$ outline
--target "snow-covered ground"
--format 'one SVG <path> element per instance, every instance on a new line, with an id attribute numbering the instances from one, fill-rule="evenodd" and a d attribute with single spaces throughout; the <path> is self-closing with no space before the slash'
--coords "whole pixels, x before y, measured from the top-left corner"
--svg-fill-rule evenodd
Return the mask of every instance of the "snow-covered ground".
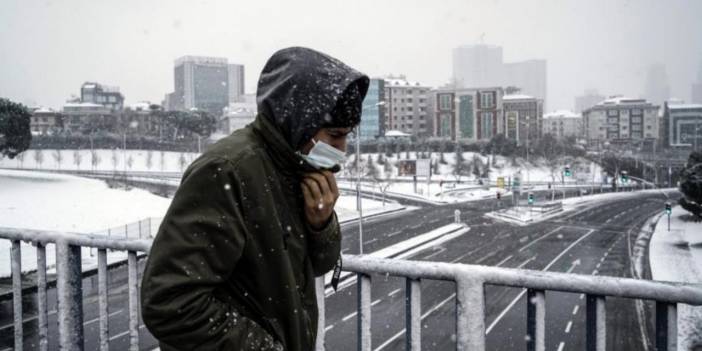
<path id="1" fill-rule="evenodd" d="M 664 215 L 660 217 L 650 242 L 650 251 L 649 255 L 652 277 L 655 280 L 702 284 L 702 222 L 694 222 L 690 220 L 690 215 L 679 206 L 674 206 L 670 218 L 670 231 L 668 231 L 668 217 Z M 678 350 L 696 350 L 696 347 L 702 347 L 702 306 L 692 306 L 681 304 L 678 309 Z"/>
<path id="2" fill-rule="evenodd" d="M 132 171 L 147 172 L 151 171 L 166 172 L 181 172 L 194 160 L 198 157 L 198 153 L 149 150 L 137 150 L 101 149 L 95 150 L 97 157 L 93 158 L 90 150 L 37 150 L 31 149 L 24 152 L 21 157 L 0 159 L 0 168 L 42 169 L 49 170 L 71 170 Z M 558 165 L 554 168 L 549 167 L 545 160 L 532 158 L 528 164 L 523 158 L 510 159 L 497 155 L 495 159 L 495 165 L 490 167 L 488 179 L 494 182 L 498 177 L 509 178 L 521 171 L 522 182 L 561 182 L 561 173 L 566 164 Z M 572 177 L 565 179 L 565 183 L 572 182 L 578 179 L 589 182 L 598 182 L 602 180 L 600 166 L 583 159 L 577 159 L 571 167 L 574 173 Z M 457 177 L 453 173 L 456 153 L 444 153 L 445 164 L 439 164 L 439 172 L 432 175 L 432 180 L 441 180 L 456 181 Z M 390 172 L 385 172 L 384 166 L 374 162 L 379 178 L 397 178 L 411 179 L 411 177 L 398 177 L 397 166 L 398 157 L 388 157 L 382 156 L 393 165 Z M 490 157 L 471 152 L 463 152 L 463 158 L 469 162 L 475 157 L 480 159 L 483 165 L 487 165 Z M 366 162 L 369 155 L 376 161 L 378 153 L 362 154 L 363 163 L 362 168 L 367 168 Z M 355 156 L 348 156 L 347 168 L 351 172 L 345 175 L 355 174 L 351 168 Z M 474 175 L 462 175 L 460 181 L 475 180 Z M 434 152 L 431 160 L 439 161 L 441 154 Z M 418 155 L 414 152 L 409 152 L 410 159 L 416 159 Z M 439 193 L 441 189 L 430 189 L 429 193 Z M 403 151 L 399 160 L 404 160 L 406 155 Z"/>
<path id="3" fill-rule="evenodd" d="M 172 200 L 160 197 L 143 190 L 133 188 L 126 191 L 121 188 L 110 189 L 103 181 L 58 174 L 16 170 L 0 170 L 0 196 L 3 200 L 0 204 L 0 227 L 20 228 L 106 235 L 111 227 L 111 236 L 124 237 L 126 229 L 133 238 L 140 228 L 133 225 L 140 220 L 144 231 L 154 233 Z M 346 221 L 357 217 L 355 196 L 341 196 L 337 202 L 336 209 L 340 221 Z M 383 212 L 399 210 L 405 208 L 394 202 L 387 202 L 384 207 L 382 202 L 363 198 L 364 216 L 376 215 Z M 10 269 L 9 255 L 10 241 L 0 239 L 0 277 L 9 275 Z M 25 272 L 36 268 L 35 248 L 25 242 L 22 246 L 22 267 Z M 96 257 L 86 248 L 83 253 L 84 269 L 88 269 L 96 266 Z M 107 255 L 110 262 L 124 259 L 126 255 L 120 252 L 112 252 Z M 52 267 L 55 261 L 53 246 L 48 246 L 47 251 L 47 262 Z"/>

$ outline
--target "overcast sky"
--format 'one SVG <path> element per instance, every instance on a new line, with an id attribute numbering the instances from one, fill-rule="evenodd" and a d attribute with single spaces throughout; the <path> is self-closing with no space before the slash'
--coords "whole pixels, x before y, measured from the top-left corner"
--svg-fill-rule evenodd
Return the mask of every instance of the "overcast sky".
<path id="1" fill-rule="evenodd" d="M 444 84 L 451 76 L 451 48 L 481 42 L 503 46 L 505 62 L 542 57 L 548 61 L 547 109 L 573 108 L 573 99 L 587 88 L 597 88 L 600 93 L 639 96 L 643 93 L 647 66 L 657 62 L 665 64 L 673 96 L 689 101 L 693 82 L 702 66 L 702 1 L 692 0 L 555 0 L 533 1 L 516 0 L 396 1 L 367 0 L 271 1 L 175 1 L 124 0 L 116 1 L 68 0 L 57 1 L 1 0 L 0 5 L 0 97 L 57 108 L 72 95 L 79 95 L 80 86 L 85 80 L 119 86 L 128 104 L 143 100 L 160 103 L 165 93 L 173 91 L 173 60 L 182 55 L 220 56 L 246 66 L 246 93 L 254 92 L 259 73 L 266 59 L 277 49 L 295 45 L 307 46 L 329 53 L 371 76 L 406 74 L 407 78 L 432 86 Z"/>

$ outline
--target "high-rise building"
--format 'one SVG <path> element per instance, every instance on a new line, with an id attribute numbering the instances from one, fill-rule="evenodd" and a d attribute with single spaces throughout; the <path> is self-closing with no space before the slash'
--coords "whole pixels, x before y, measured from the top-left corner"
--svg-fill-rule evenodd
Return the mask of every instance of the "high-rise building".
<path id="1" fill-rule="evenodd" d="M 581 113 L 585 110 L 592 107 L 605 100 L 607 98 L 604 96 L 599 94 L 595 89 L 589 89 L 585 91 L 584 95 L 578 96 L 575 99 L 575 113 Z"/>
<path id="2" fill-rule="evenodd" d="M 697 150 L 702 146 L 702 104 L 690 104 L 678 103 L 671 101 L 666 101 L 664 104 L 662 120 L 662 131 L 661 135 L 664 146 L 691 146 Z"/>
<path id="3" fill-rule="evenodd" d="M 433 102 L 434 110 L 433 115 L 435 119 L 434 136 L 456 140 L 474 141 L 489 140 L 504 129 L 503 120 L 503 99 L 504 92 L 502 88 L 488 88 L 466 89 L 442 88 L 433 91 L 431 95 Z"/>
<path id="4" fill-rule="evenodd" d="M 229 64 L 228 71 L 229 103 L 238 102 L 244 102 L 245 88 L 244 89 L 245 82 L 244 69 L 244 65 L 238 64 Z"/>
<path id="5" fill-rule="evenodd" d="M 692 91 L 691 102 L 697 104 L 702 104 L 702 64 L 701 62 L 698 72 L 696 82 L 697 83 L 693 83 L 692 87 Z"/>
<path id="6" fill-rule="evenodd" d="M 508 63 L 504 63 L 504 77 L 502 83 L 503 86 L 513 86 L 519 88 L 521 94 L 530 95 L 542 101 L 546 100 L 547 88 L 547 65 L 546 60 L 540 59 L 535 59 L 518 62 Z"/>
<path id="7" fill-rule="evenodd" d="M 469 88 L 497 86 L 502 85 L 504 72 L 503 63 L 503 55 L 502 48 L 498 46 L 478 44 L 480 45 L 467 45 L 458 47 L 453 49 L 453 76 L 455 83 L 458 87 Z"/>
<path id="8" fill-rule="evenodd" d="M 545 114 L 544 113 L 542 125 L 542 134 L 550 134 L 556 138 L 559 139 L 570 137 L 580 138 L 582 135 L 582 115 L 566 110 L 560 110 Z"/>
<path id="9" fill-rule="evenodd" d="M 670 88 L 665 66 L 662 64 L 654 64 L 649 67 L 646 78 L 645 94 L 645 98 L 655 104 L 659 105 L 670 98 Z"/>
<path id="10" fill-rule="evenodd" d="M 473 88 L 497 86 L 510 87 L 517 87 L 521 93 L 530 95 L 543 101 L 546 99 L 547 89 L 547 61 L 538 59 L 507 63 L 503 62 L 503 53 L 502 48 L 498 46 L 480 44 L 463 46 L 453 49 L 453 82 L 457 88 Z"/>
<path id="11" fill-rule="evenodd" d="M 103 85 L 95 82 L 85 82 L 81 87 L 81 94 L 80 101 L 84 103 L 89 103 L 101 105 L 112 111 L 118 111 L 123 109 L 124 101 L 124 97 L 120 92 L 120 87 Z"/>
<path id="12" fill-rule="evenodd" d="M 198 109 L 207 111 L 217 116 L 222 116 L 224 108 L 228 106 L 229 102 L 236 102 L 244 92 L 243 84 L 244 76 L 244 69 L 242 65 L 229 64 L 226 58 L 194 56 L 185 56 L 175 60 L 174 75 L 174 92 L 166 96 L 167 109 L 184 110 Z"/>
<path id="13" fill-rule="evenodd" d="M 583 126 L 585 138 L 591 143 L 607 140 L 617 143 L 624 143 L 645 140 L 657 140 L 659 136 L 658 112 L 659 107 L 643 99 L 624 98 L 620 96 L 610 98 L 590 108 L 583 111 Z"/>
<path id="14" fill-rule="evenodd" d="M 540 139 L 542 132 L 543 100 L 528 95 L 516 94 L 506 95 L 502 98 L 504 115 L 504 128 L 501 132 L 509 139 L 515 140 L 519 144 L 525 144 L 528 139 L 533 140 Z"/>
<path id="15" fill-rule="evenodd" d="M 429 110 L 428 97 L 430 88 L 419 83 L 406 80 L 405 76 L 391 77 L 385 79 L 384 84 L 385 110 L 384 119 L 385 131 L 393 130 L 397 130 L 417 136 L 429 136 L 432 132 L 432 127 L 429 118 Z"/>
<path id="16" fill-rule="evenodd" d="M 372 140 L 384 135 L 384 116 L 386 111 L 385 100 L 385 80 L 375 78 L 370 80 L 369 87 L 365 98 L 363 102 L 362 115 L 360 126 L 360 132 L 361 140 Z"/>

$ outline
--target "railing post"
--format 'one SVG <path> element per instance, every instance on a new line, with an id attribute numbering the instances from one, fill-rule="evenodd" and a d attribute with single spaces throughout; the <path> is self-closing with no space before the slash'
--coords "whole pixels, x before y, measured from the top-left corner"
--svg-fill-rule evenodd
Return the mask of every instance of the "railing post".
<path id="1" fill-rule="evenodd" d="M 11 249 L 11 270 L 12 280 L 13 302 L 14 341 L 15 350 L 23 350 L 23 322 L 22 299 L 21 255 L 21 242 L 13 239 Z"/>
<path id="2" fill-rule="evenodd" d="M 417 351 L 421 351 L 421 291 L 420 280 L 418 279 L 406 278 L 406 298 L 405 309 L 406 313 L 405 317 L 406 325 L 406 345 L 405 350 Z"/>
<path id="3" fill-rule="evenodd" d="M 656 351 L 673 351 L 677 349 L 677 304 L 656 301 L 656 329 L 655 333 L 656 337 Z"/>
<path id="4" fill-rule="evenodd" d="M 357 279 L 357 287 L 358 309 L 357 317 L 358 335 L 358 351 L 371 351 L 371 276 L 359 273 Z"/>
<path id="5" fill-rule="evenodd" d="M 80 246 L 73 246 L 59 240 L 56 244 L 57 278 L 57 291 L 62 292 L 58 294 L 58 313 L 59 335 L 59 343 L 64 349 L 71 350 L 83 350 L 84 333 L 83 326 L 82 293 L 81 250 Z"/>
<path id="6" fill-rule="evenodd" d="M 604 351 L 606 347 L 606 321 L 605 298 L 604 296 L 594 295 L 586 295 L 586 351 Z"/>
<path id="7" fill-rule="evenodd" d="M 128 301 L 129 309 L 129 324 L 130 346 L 130 350 L 135 351 L 139 351 L 139 334 L 138 327 L 139 323 L 138 304 L 138 287 L 137 266 L 136 251 L 128 251 L 128 286 L 129 297 Z"/>
<path id="8" fill-rule="evenodd" d="M 48 351 L 48 319 L 47 296 L 46 289 L 47 285 L 46 274 L 46 248 L 43 244 L 39 243 L 36 245 L 37 255 L 37 281 L 38 323 L 39 345 L 39 350 L 44 351 Z"/>
<path id="9" fill-rule="evenodd" d="M 457 304 L 456 308 L 457 318 L 456 323 L 457 351 L 485 351 L 485 311 L 484 288 L 484 281 L 459 277 L 456 280 L 457 289 L 456 300 Z"/>
<path id="10" fill-rule="evenodd" d="M 454 212 L 454 219 L 455 223 L 460 223 L 461 221 L 460 217 L 461 213 L 461 211 L 457 209 Z"/>
<path id="11" fill-rule="evenodd" d="M 527 351 L 545 351 L 545 292 L 542 290 L 527 289 Z"/>
<path id="12" fill-rule="evenodd" d="M 324 276 L 315 279 L 315 285 L 317 302 L 318 310 L 318 324 L 317 337 L 316 342 L 315 351 L 324 351 L 325 349 L 324 340 L 325 342 L 325 291 Z"/>
<path id="13" fill-rule="evenodd" d="M 108 302 L 107 283 L 108 279 L 107 264 L 107 253 L 106 249 L 98 249 L 98 293 L 99 329 L 99 343 L 100 351 L 109 351 L 109 336 L 108 332 L 109 328 L 109 317 Z"/>

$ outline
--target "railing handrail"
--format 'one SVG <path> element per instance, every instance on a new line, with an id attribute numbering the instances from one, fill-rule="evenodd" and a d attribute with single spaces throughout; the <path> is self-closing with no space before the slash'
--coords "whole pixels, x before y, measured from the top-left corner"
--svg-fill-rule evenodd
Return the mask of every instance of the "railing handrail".
<path id="1" fill-rule="evenodd" d="M 521 288 L 567 292 L 651 300 L 674 303 L 684 303 L 692 305 L 702 305 L 702 284 L 679 283 L 637 279 L 587 275 L 572 273 L 549 272 L 468 264 L 387 259 L 359 256 L 343 255 L 344 270 L 367 274 L 389 275 L 417 279 L 426 279 L 456 281 L 468 278 L 478 283 L 497 285 Z"/>
<path id="2" fill-rule="evenodd" d="M 15 240 L 44 245 L 62 242 L 68 245 L 123 251 L 149 252 L 152 244 L 152 239 L 140 239 L 113 237 L 91 234 L 86 234 L 56 231 L 37 230 L 0 227 L 0 239 Z"/>
<path id="3" fill-rule="evenodd" d="M 467 277 L 480 283 L 522 288 L 590 294 L 652 300 L 675 303 L 684 303 L 692 305 L 702 305 L 702 284 L 681 283 L 601 276 L 595 276 L 572 273 L 549 272 L 468 264 L 387 259 L 364 256 L 343 255 L 344 270 L 367 274 L 391 275 L 417 279 L 427 279 L 456 281 Z M 149 252 L 153 239 L 114 238 L 97 235 L 52 231 L 0 227 L 0 239 L 15 240 L 43 244 L 62 242 L 68 245 L 90 247 L 100 249 L 127 251 Z"/>

